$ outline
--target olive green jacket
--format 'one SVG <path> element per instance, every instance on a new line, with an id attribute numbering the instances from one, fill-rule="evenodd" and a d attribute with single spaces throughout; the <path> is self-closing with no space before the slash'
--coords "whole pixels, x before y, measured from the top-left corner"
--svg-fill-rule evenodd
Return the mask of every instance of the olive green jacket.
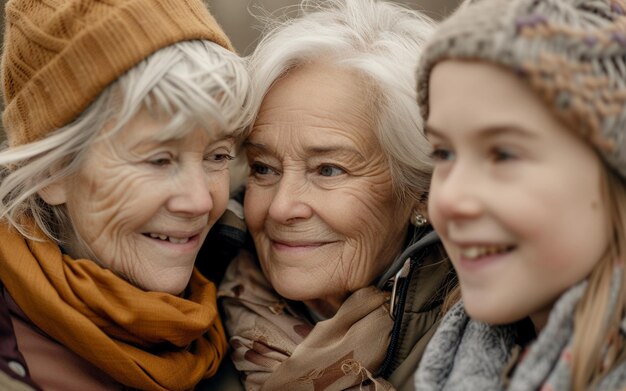
<path id="1" fill-rule="evenodd" d="M 416 370 L 427 345 L 443 315 L 441 311 L 442 305 L 447 294 L 456 284 L 456 276 L 453 268 L 436 235 L 432 234 L 430 241 L 426 240 L 426 245 L 415 248 L 398 273 L 392 310 L 395 316 L 391 339 L 386 358 L 380 370 L 379 374 L 388 380 L 398 391 L 407 391 L 414 390 L 413 376 Z"/>

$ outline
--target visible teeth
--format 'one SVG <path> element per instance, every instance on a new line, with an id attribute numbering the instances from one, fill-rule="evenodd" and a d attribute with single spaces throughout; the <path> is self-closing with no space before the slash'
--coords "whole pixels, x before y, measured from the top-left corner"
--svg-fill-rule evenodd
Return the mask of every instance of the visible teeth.
<path id="1" fill-rule="evenodd" d="M 476 247 L 470 247 L 470 248 L 463 250 L 462 249 L 462 253 L 466 258 L 470 258 L 472 259 L 477 257 L 480 253 L 480 249 Z"/>
<path id="2" fill-rule="evenodd" d="M 177 244 L 183 244 L 188 242 L 189 240 L 189 238 L 188 237 L 184 238 L 179 238 L 169 237 L 169 241 L 172 243 Z"/>
<path id="3" fill-rule="evenodd" d="M 150 238 L 159 239 L 164 241 L 168 241 L 175 244 L 184 244 L 188 242 L 190 238 L 188 237 L 181 238 L 169 237 L 165 235 L 154 233 L 149 233 Z"/>
<path id="4" fill-rule="evenodd" d="M 508 251 L 511 248 L 508 246 L 499 245 L 501 246 L 473 246 L 465 248 L 461 250 L 461 255 L 466 258 L 470 259 L 474 259 L 485 256 L 490 255 L 501 253 Z"/>

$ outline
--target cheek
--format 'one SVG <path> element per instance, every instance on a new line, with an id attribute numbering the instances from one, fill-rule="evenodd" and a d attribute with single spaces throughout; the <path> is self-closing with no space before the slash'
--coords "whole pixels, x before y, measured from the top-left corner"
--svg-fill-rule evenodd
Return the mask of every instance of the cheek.
<path id="1" fill-rule="evenodd" d="M 262 230 L 272 198 L 269 190 L 250 185 L 246 190 L 244 202 L 244 215 L 247 226 L 251 233 L 255 234 Z"/>
<path id="2" fill-rule="evenodd" d="M 427 207 L 428 219 L 432 226 L 437 230 L 440 235 L 444 233 L 443 230 L 445 226 L 445 222 L 441 211 L 439 201 L 440 203 L 440 187 L 438 178 L 437 171 L 435 171 L 432 177 L 428 193 Z"/>
<path id="3" fill-rule="evenodd" d="M 543 253 L 552 256 L 546 257 L 552 263 L 551 268 L 565 270 L 565 275 L 570 274 L 579 279 L 588 274 L 607 249 L 609 241 L 608 224 L 608 218 L 601 208 L 594 209 L 588 204 L 569 208 L 565 205 L 561 206 L 560 212 L 556 207 L 551 212 L 553 216 L 560 216 L 551 222 L 545 222 L 546 228 L 543 237 L 536 235 L 536 240 L 541 241 Z M 558 233 L 551 236 L 551 232 Z"/>
<path id="4" fill-rule="evenodd" d="M 366 235 L 371 239 L 372 234 L 379 237 L 381 233 L 388 232 L 389 226 L 401 224 L 397 219 L 402 213 L 401 208 L 396 202 L 389 178 L 385 174 L 384 179 L 376 178 L 368 178 L 364 181 L 351 184 L 335 191 L 326 192 L 319 197 L 322 208 L 317 208 L 320 213 L 324 213 L 330 225 L 336 227 L 336 231 L 341 231 L 348 236 L 356 236 L 353 234 Z"/>
<path id="5" fill-rule="evenodd" d="M 75 184 L 68 198 L 67 207 L 73 222 L 78 229 L 86 229 L 87 232 L 83 233 L 85 240 L 95 239 L 90 237 L 89 233 L 96 234 L 97 231 L 102 232 L 118 224 L 125 214 L 125 206 L 133 202 L 132 191 L 121 191 L 126 184 L 126 189 L 132 189 L 133 185 L 127 187 L 126 181 L 113 181 L 101 180 L 97 181 L 85 178 L 81 178 Z"/>
<path id="6" fill-rule="evenodd" d="M 220 175 L 211 182 L 211 195 L 213 199 L 213 209 L 211 212 L 211 220 L 214 221 L 220 218 L 226 209 L 228 205 L 229 197 L 229 176 L 228 171 L 224 171 L 218 174 Z"/>
<path id="7" fill-rule="evenodd" d="M 429 197 L 427 205 L 428 220 L 433 227 L 439 235 L 446 236 L 445 222 L 437 206 L 437 192 L 435 188 L 431 185 L 429 193 Z"/>
<path id="8" fill-rule="evenodd" d="M 587 181 L 577 176 L 569 180 L 546 182 L 541 186 L 536 187 L 530 192 L 519 198 L 520 202 L 515 208 L 511 208 L 511 223 L 517 225 L 519 233 L 533 244 L 534 258 L 547 269 L 552 269 L 563 275 L 569 275 L 569 278 L 580 279 L 589 272 L 591 268 L 601 257 L 607 248 L 609 235 L 607 230 L 609 223 L 607 214 L 602 206 L 599 179 L 591 173 L 580 173 L 587 176 Z"/>
<path id="9" fill-rule="evenodd" d="M 326 216 L 332 217 L 333 227 L 337 231 L 343 233 L 351 250 L 344 252 L 344 259 L 347 263 L 345 280 L 350 281 L 350 285 L 360 287 L 369 282 L 386 268 L 400 252 L 405 238 L 411 208 L 406 205 L 400 205 L 390 196 L 394 193 L 389 188 L 387 197 L 363 197 L 363 193 L 347 200 L 336 212 Z M 338 200 L 339 196 L 333 199 Z"/>

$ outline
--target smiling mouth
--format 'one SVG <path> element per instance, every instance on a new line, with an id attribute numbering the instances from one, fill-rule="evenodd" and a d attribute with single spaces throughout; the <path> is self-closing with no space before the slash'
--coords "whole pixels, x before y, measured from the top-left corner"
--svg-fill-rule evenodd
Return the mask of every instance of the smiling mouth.
<path id="1" fill-rule="evenodd" d="M 461 249 L 460 253 L 462 257 L 472 260 L 488 256 L 494 255 L 498 255 L 508 253 L 512 251 L 516 247 L 512 245 L 490 245 L 488 246 L 469 246 Z"/>
<path id="2" fill-rule="evenodd" d="M 196 235 L 181 237 L 168 236 L 163 234 L 151 233 L 144 233 L 143 235 L 150 238 L 160 240 L 165 242 L 169 242 L 175 244 L 184 244 L 188 242 L 196 236 Z"/>
<path id="3" fill-rule="evenodd" d="M 273 240 L 272 239 L 272 243 L 277 246 L 292 248 L 311 248 L 320 247 L 328 244 L 335 243 L 333 242 L 318 242 L 296 243 L 284 242 Z"/>

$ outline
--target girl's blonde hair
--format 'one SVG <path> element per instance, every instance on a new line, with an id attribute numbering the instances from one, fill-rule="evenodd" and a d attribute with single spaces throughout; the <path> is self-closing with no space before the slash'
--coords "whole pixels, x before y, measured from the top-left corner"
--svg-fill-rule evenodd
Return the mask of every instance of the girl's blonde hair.
<path id="1" fill-rule="evenodd" d="M 604 202 L 607 214 L 611 218 L 608 222 L 612 236 L 609 247 L 589 276 L 587 289 L 576 309 L 574 320 L 574 338 L 572 350 L 572 387 L 574 391 L 581 391 L 590 389 L 626 358 L 626 351 L 623 338 L 619 332 L 620 324 L 626 313 L 626 269 L 623 265 L 623 258 L 626 247 L 626 183 L 610 169 L 605 169 L 602 186 Z M 617 267 L 622 273 L 617 299 L 611 297 L 613 275 Z"/>

